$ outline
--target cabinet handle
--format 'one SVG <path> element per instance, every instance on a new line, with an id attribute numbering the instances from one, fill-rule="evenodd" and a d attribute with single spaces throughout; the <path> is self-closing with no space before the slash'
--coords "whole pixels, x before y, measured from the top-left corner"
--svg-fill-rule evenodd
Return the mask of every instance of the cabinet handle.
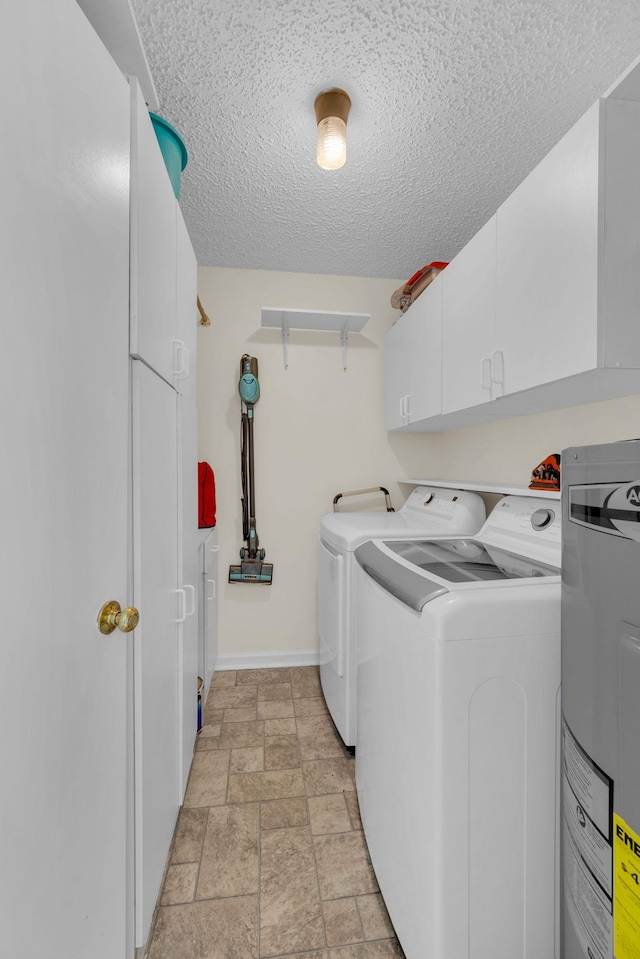
<path id="1" fill-rule="evenodd" d="M 406 401 L 405 406 L 405 415 L 407 419 L 410 419 L 411 413 L 411 408 L 410 410 L 412 395 L 408 394 L 405 398 Z"/>
<path id="2" fill-rule="evenodd" d="M 189 351 L 184 342 L 180 340 L 174 340 L 174 367 L 173 374 L 179 378 L 185 378 L 189 376 Z"/>
<path id="3" fill-rule="evenodd" d="M 491 357 L 488 356 L 481 359 L 481 388 L 488 391 L 491 391 L 491 370 L 492 362 Z"/>
<path id="4" fill-rule="evenodd" d="M 496 350 L 492 352 L 491 365 L 492 372 L 491 377 L 492 383 L 500 386 L 502 395 L 504 392 L 504 355 L 502 350 Z"/>
<path id="5" fill-rule="evenodd" d="M 184 591 L 190 591 L 191 599 L 191 606 L 190 610 L 186 613 L 186 617 L 193 615 L 195 611 L 195 586 L 188 584 L 184 584 Z"/>
<path id="6" fill-rule="evenodd" d="M 211 579 L 207 580 L 207 581 L 212 587 L 212 591 L 211 595 L 207 597 L 207 601 L 211 601 L 215 600 L 216 596 L 216 581 Z"/>
<path id="7" fill-rule="evenodd" d="M 400 399 L 400 418 L 403 419 L 405 418 L 405 413 L 404 409 L 405 405 L 405 401 L 406 397 L 402 396 Z"/>
<path id="8" fill-rule="evenodd" d="M 180 615 L 178 615 L 175 621 L 177 623 L 183 623 L 186 619 L 186 593 L 183 588 L 179 588 L 175 591 L 182 600 L 182 610 Z"/>

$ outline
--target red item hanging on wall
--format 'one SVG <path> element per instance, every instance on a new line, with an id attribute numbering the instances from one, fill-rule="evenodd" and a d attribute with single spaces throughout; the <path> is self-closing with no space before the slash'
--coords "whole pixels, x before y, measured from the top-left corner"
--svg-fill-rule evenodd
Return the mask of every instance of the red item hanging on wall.
<path id="1" fill-rule="evenodd" d="M 205 462 L 198 462 L 198 504 L 199 528 L 206 528 L 216 526 L 216 504 L 215 481 L 214 473 L 210 465 Z"/>

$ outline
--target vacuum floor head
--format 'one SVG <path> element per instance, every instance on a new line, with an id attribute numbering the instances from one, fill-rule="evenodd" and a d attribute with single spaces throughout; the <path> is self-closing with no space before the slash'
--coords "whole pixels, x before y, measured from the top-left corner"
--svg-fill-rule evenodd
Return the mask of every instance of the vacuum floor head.
<path id="1" fill-rule="evenodd" d="M 244 560 L 238 565 L 231 565 L 229 568 L 229 583 L 254 583 L 266 585 L 271 585 L 273 577 L 273 564 L 263 562 L 257 559 L 255 560 Z"/>

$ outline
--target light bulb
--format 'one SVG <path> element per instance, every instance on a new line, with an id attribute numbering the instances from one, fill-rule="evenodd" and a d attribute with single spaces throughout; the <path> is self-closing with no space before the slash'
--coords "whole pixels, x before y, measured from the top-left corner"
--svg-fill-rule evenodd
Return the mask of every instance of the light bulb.
<path id="1" fill-rule="evenodd" d="M 317 157 L 317 162 L 320 167 L 327 170 L 334 170 L 343 166 L 346 159 L 346 123 L 341 118 L 334 116 L 329 116 L 318 122 Z"/>

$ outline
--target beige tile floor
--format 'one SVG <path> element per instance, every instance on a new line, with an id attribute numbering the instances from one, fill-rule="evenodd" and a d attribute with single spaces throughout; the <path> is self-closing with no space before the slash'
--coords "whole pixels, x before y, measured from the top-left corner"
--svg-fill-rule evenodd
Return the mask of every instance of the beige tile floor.
<path id="1" fill-rule="evenodd" d="M 317 666 L 220 672 L 214 675 L 183 805 L 176 828 L 152 933 L 148 959 L 389 959 L 402 956 L 371 868 L 359 815 L 354 778 L 354 760 L 344 748 L 328 714 L 321 690 Z"/>

